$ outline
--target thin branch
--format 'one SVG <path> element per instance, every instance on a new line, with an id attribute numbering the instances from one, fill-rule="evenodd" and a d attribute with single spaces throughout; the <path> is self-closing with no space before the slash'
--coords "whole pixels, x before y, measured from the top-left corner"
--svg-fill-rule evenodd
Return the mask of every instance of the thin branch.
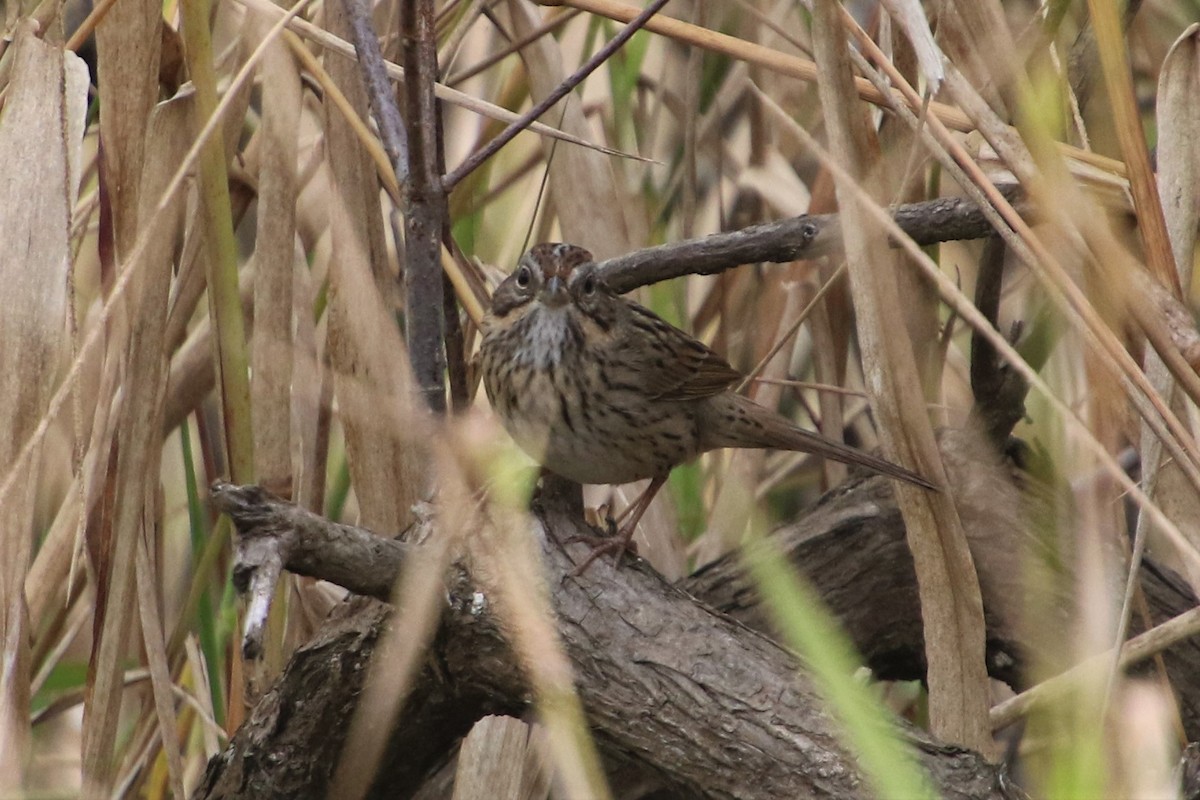
<path id="1" fill-rule="evenodd" d="M 841 251 L 840 214 L 800 215 L 741 229 L 644 249 L 601 262 L 600 270 L 609 286 L 620 294 L 638 287 L 689 274 L 715 274 L 743 264 L 766 262 L 783 263 L 828 255 Z M 993 231 L 985 215 L 976 204 L 967 198 L 954 197 L 897 206 L 892 212 L 900 228 L 922 246 L 945 241 L 983 238 Z M 1019 187 L 1011 186 L 1004 190 L 1005 196 L 1014 199 L 1020 196 Z"/>
<path id="2" fill-rule="evenodd" d="M 434 89 L 438 77 L 433 0 L 411 0 L 400 4 L 401 43 L 406 77 L 405 87 L 406 117 L 409 123 L 409 179 L 405 184 L 408 206 L 405 211 L 405 237 L 406 337 L 417 382 L 429 406 L 437 412 L 445 412 L 444 287 L 441 264 L 441 234 L 448 225 L 446 195 L 441 183 L 438 160 L 440 132 Z"/>
<path id="3" fill-rule="evenodd" d="M 655 0 L 625 26 L 618 34 L 540 102 L 470 157 L 444 178 L 442 184 L 448 194 L 458 183 L 496 153 L 506 144 L 569 93 L 618 50 L 666 4 L 667 0 Z"/>
<path id="4" fill-rule="evenodd" d="M 1162 652 L 1177 643 L 1196 636 L 1200 629 L 1200 607 L 1190 610 L 1124 643 L 1118 652 L 1108 651 L 1097 655 L 1061 674 L 1047 680 L 1017 696 L 1010 698 L 991 710 L 990 718 L 993 729 L 999 729 L 1028 714 L 1031 709 L 1052 699 L 1062 697 L 1071 689 L 1103 667 L 1107 661 L 1116 661 L 1120 668 L 1124 668 Z"/>
<path id="5" fill-rule="evenodd" d="M 404 218 L 402 251 L 399 224 L 394 212 L 389 216 L 398 252 L 403 252 L 401 269 L 405 283 L 406 340 L 412 368 L 421 394 L 434 412 L 445 412 L 443 289 L 440 261 L 440 235 L 447 217 L 445 195 L 441 188 L 437 158 L 440 135 L 433 90 L 437 77 L 432 5 L 428 0 L 401 3 L 401 25 L 406 85 L 406 119 L 411 127 L 406 130 L 388 82 L 386 65 L 364 1 L 343 0 L 351 25 L 358 60 L 384 147 L 401 188 Z"/>
<path id="6" fill-rule="evenodd" d="M 568 9 L 563 13 L 555 16 L 525 36 L 514 41 L 473 65 L 449 76 L 443 81 L 444 85 L 454 87 L 485 71 L 514 53 L 543 37 L 555 31 L 580 13 L 578 9 Z"/>
<path id="7" fill-rule="evenodd" d="M 979 416 L 991 441 L 1001 448 L 1015 425 L 1025 414 L 1024 400 L 1029 386 L 1018 373 L 1010 369 L 985 337 L 973 334 L 971 344 L 970 378 L 976 405 L 972 412 Z M 1002 237 L 992 236 L 987 241 L 980 263 L 975 295 L 975 305 L 990 323 L 999 330 L 998 320 L 1003 281 L 1006 248 Z"/>
<path id="8" fill-rule="evenodd" d="M 354 40 L 354 44 L 371 107 L 379 128 L 380 137 L 398 182 L 402 186 L 408 182 L 409 159 L 407 135 L 392 92 L 379 42 L 368 14 L 368 7 L 358 0 L 343 0 Z"/>
<path id="9" fill-rule="evenodd" d="M 444 169 L 440 116 L 433 95 L 437 74 L 436 51 L 428 20 L 431 8 L 406 3 L 400 26 L 409 34 L 420 30 L 424 40 L 407 35 L 402 38 L 407 80 L 405 84 L 409 115 L 414 129 L 412 150 L 389 83 L 386 64 L 365 8 L 354 0 L 344 0 L 371 104 L 379 127 L 380 137 L 402 191 L 402 201 L 406 219 L 405 236 L 407 294 L 406 314 L 411 361 L 427 401 L 435 411 L 444 411 L 445 399 L 440 379 L 444 361 L 449 361 L 452 393 L 457 406 L 465 405 L 466 389 L 463 339 L 452 285 L 438 266 L 442 310 L 440 316 L 426 304 L 439 294 L 424 282 L 433 280 L 434 268 L 428 265 L 430 259 L 440 264 L 440 249 L 425 233 L 425 225 L 440 215 L 443 236 L 448 236 L 449 227 L 444 194 L 437 179 Z M 413 10 L 428 22 L 426 29 L 414 27 Z M 426 212 L 414 207 L 414 202 L 429 204 Z M 421 247 L 414 247 L 416 235 L 421 237 Z M 392 219 L 394 235 L 401 228 Z"/>

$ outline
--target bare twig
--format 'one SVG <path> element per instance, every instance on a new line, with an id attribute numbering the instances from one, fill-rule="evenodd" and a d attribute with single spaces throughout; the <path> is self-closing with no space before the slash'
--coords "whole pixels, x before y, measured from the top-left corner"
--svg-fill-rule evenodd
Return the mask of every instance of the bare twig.
<path id="1" fill-rule="evenodd" d="M 578 9 L 567 9 L 564 13 L 553 17 L 544 24 L 527 35 L 519 38 L 473 65 L 447 77 L 443 83 L 447 86 L 456 86 L 483 72 L 524 47 L 553 32 L 580 13 Z"/>
<path id="2" fill-rule="evenodd" d="M 1091 671 L 1103 668 L 1107 661 L 1116 660 L 1119 667 L 1124 668 L 1162 652 L 1176 643 L 1195 636 L 1200 629 L 1200 608 L 1194 608 L 1124 643 L 1118 652 L 1106 652 L 1097 655 L 1061 674 L 1047 680 L 1021 694 L 1007 700 L 991 710 L 990 719 L 993 729 L 999 729 L 1025 715 L 1035 706 L 1061 696 Z"/>
<path id="3" fill-rule="evenodd" d="M 421 391 L 431 408 L 438 412 L 445 411 L 444 299 L 441 260 L 441 235 L 447 224 L 446 195 L 441 182 L 438 160 L 440 132 L 434 89 L 438 78 L 433 0 L 400 3 L 400 21 L 403 60 L 406 75 L 405 92 L 406 118 L 409 124 L 409 176 L 406 182 L 405 236 L 406 336 L 414 371 Z"/>
<path id="4" fill-rule="evenodd" d="M 609 286 L 621 294 L 644 285 L 690 274 L 714 274 L 747 263 L 785 263 L 800 259 L 811 259 L 841 251 L 840 214 L 807 215 L 756 225 L 742 229 L 640 250 L 601 262 L 600 268 Z M 921 245 L 954 240 L 983 238 L 993 231 L 984 213 L 968 198 L 956 197 L 921 202 L 895 207 L 893 214 L 899 227 Z M 1014 200 L 1020 196 L 1019 187 L 1007 187 L 1004 194 Z"/>
<path id="5" fill-rule="evenodd" d="M 404 220 L 404 263 L 406 339 L 410 360 L 420 391 L 429 407 L 436 412 L 445 411 L 443 328 L 443 282 L 440 263 L 440 236 L 447 217 L 437 160 L 440 134 L 433 90 L 437 77 L 432 4 L 427 2 L 402 2 L 400 20 L 406 81 L 407 133 L 390 89 L 382 53 L 364 5 L 358 0 L 344 0 L 371 104 L 388 157 L 402 189 Z M 392 218 L 393 232 L 400 228 Z"/>
<path id="6" fill-rule="evenodd" d="M 1001 448 L 1014 426 L 1024 415 L 1024 398 L 1029 387 L 1019 374 L 1009 368 L 987 339 L 976 334 L 972 336 L 970 377 L 976 404 L 973 412 L 979 415 L 990 440 Z M 994 236 L 988 240 L 981 258 L 975 296 L 975 304 L 980 311 L 997 329 L 1006 249 L 1002 238 Z"/>
<path id="7" fill-rule="evenodd" d="M 582 82 L 589 75 L 609 58 L 654 16 L 666 4 L 667 0 L 655 0 L 625 26 L 617 35 L 540 102 L 456 168 L 453 172 L 445 176 L 442 184 L 447 192 L 451 191 L 459 182 L 492 156 L 520 132 L 526 128 Z"/>
<path id="8" fill-rule="evenodd" d="M 379 127 L 380 137 L 397 179 L 401 186 L 407 182 L 409 160 L 407 136 L 391 88 L 380 47 L 365 6 L 357 0 L 343 0 L 350 23 L 356 51 L 373 113 Z"/>

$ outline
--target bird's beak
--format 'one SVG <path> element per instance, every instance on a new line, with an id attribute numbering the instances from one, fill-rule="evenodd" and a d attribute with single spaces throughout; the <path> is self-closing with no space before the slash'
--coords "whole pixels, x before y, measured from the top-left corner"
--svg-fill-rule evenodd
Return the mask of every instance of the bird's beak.
<path id="1" fill-rule="evenodd" d="M 551 276 L 545 283 L 540 293 L 540 299 L 543 304 L 549 307 L 559 307 L 564 305 L 569 301 L 569 296 L 564 282 L 559 276 Z"/>

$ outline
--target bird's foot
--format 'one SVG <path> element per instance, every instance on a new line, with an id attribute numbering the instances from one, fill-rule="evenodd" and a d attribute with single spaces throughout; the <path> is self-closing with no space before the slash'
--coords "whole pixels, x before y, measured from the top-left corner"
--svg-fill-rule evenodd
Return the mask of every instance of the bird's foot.
<path id="1" fill-rule="evenodd" d="M 619 565 L 622 555 L 628 553 L 633 556 L 637 556 L 637 547 L 633 539 L 633 528 L 618 530 L 615 520 L 605 513 L 606 531 L 605 535 L 595 535 L 581 534 L 572 536 L 567 539 L 567 543 L 583 543 L 591 545 L 592 549 L 584 561 L 570 573 L 570 577 L 578 577 L 584 574 L 592 563 L 604 555 L 610 553 L 614 554 L 614 564 Z"/>

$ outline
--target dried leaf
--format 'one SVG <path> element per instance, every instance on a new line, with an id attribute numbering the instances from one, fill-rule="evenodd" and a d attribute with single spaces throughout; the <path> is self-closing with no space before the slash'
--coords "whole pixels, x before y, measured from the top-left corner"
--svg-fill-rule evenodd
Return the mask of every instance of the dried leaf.
<path id="1" fill-rule="evenodd" d="M 148 662 L 154 706 L 158 721 L 159 739 L 165 751 L 172 793 L 177 797 L 184 797 L 182 756 L 180 749 L 171 675 L 169 666 L 161 611 L 157 594 L 160 578 L 150 559 L 145 536 L 141 536 L 136 546 L 136 575 L 137 597 L 144 649 Z M 161 520 L 147 514 L 145 530 L 161 530 Z"/>
<path id="2" fill-rule="evenodd" d="M 645 235 L 636 235 L 624 213 L 630 200 L 620 189 L 608 157 L 595 151 L 559 142 L 553 149 L 553 159 L 550 164 L 550 185 L 563 239 L 587 248 L 600 260 L 627 252 Z M 561 53 L 552 37 L 544 37 L 521 49 L 520 54 L 528 72 L 534 98 L 542 99 L 567 77 Z M 582 139 L 591 139 L 591 133 L 577 96 L 571 93 L 546 114 L 546 121 Z M 530 4 L 521 0 L 513 0 L 506 5 L 516 37 L 525 37 L 541 25 L 541 20 Z"/>
<path id="3" fill-rule="evenodd" d="M 37 39 L 31 26 L 21 26 L 16 33 L 12 77 L 0 122 L 0 151 L 5 154 L 6 167 L 0 175 L 0 229 L 6 232 L 6 245 L 0 249 L 0 285 L 5 286 L 6 308 L 0 319 L 0 464 L 5 464 L 0 488 L 0 624 L 0 793 L 19 793 L 29 746 L 30 633 L 24 589 L 31 556 L 33 513 L 38 491 L 40 443 L 25 451 L 47 408 L 55 383 L 58 363 L 65 350 L 63 337 L 68 302 L 69 226 L 74 197 L 72 189 L 78 178 L 78 138 L 86 95 L 86 69 L 77 58 Z"/>
<path id="4" fill-rule="evenodd" d="M 884 0 L 884 5 L 892 17 L 899 23 L 911 43 L 916 54 L 921 72 L 926 82 L 926 91 L 931 97 L 936 95 L 945 77 L 940 50 L 936 44 L 922 5 L 918 0 Z"/>
<path id="5" fill-rule="evenodd" d="M 389 266 L 374 166 L 338 112 L 326 110 L 327 155 L 333 176 L 331 228 L 334 253 L 329 271 L 329 353 L 342 424 L 345 431 L 348 464 L 364 524 L 378 530 L 402 531 L 411 520 L 411 508 L 426 490 L 429 477 L 426 461 L 416 445 L 425 432 L 418 420 L 411 375 L 397 327 L 387 311 L 396 285 Z M 328 59 L 327 68 L 364 119 L 367 103 L 357 65 L 340 58 Z M 347 24 L 340 3 L 327 8 L 327 22 L 335 33 Z"/>
<path id="6" fill-rule="evenodd" d="M 181 231 L 185 197 L 176 191 L 162 213 L 153 213 L 186 149 L 187 104 L 165 104 L 143 121 L 140 135 L 130 126 L 126 134 L 145 137 L 149 156 L 137 174 L 140 224 L 133 237 L 147 244 L 130 252 L 131 260 L 121 264 L 121 276 L 130 280 L 118 328 L 128 339 L 113 337 L 112 346 L 125 361 L 115 443 L 116 468 L 111 477 L 114 493 L 108 575 L 98 576 L 108 586 L 103 603 L 97 610 L 83 734 L 83 764 L 86 795 L 97 796 L 111 792 L 117 724 L 123 699 L 124 662 L 129 650 L 128 636 L 137 604 L 135 577 L 136 550 L 143 531 L 143 513 L 146 502 L 154 500 L 161 459 L 161 424 L 167 362 L 164 348 L 169 289 L 173 275 L 173 251 Z"/>
<path id="7" fill-rule="evenodd" d="M 1200 109 L 1194 101 L 1200 91 L 1200 25 L 1193 25 L 1178 38 L 1165 59 L 1160 77 L 1157 107 L 1159 140 L 1158 159 L 1158 179 L 1166 226 L 1181 284 L 1186 290 L 1191 286 L 1197 225 L 1200 220 L 1200 154 L 1195 145 L 1196 130 L 1200 130 Z M 1161 442 L 1144 423 L 1141 434 L 1144 487 L 1161 509 L 1191 540 L 1193 545 L 1200 546 L 1200 498 L 1175 460 L 1165 453 Z M 1145 370 L 1156 390 L 1164 397 L 1170 397 L 1171 408 L 1186 426 L 1192 420 L 1192 404 L 1175 382 L 1159 355 L 1152 350 L 1147 353 Z M 1193 589 L 1200 588 L 1200 573 L 1185 559 L 1185 570 Z M 1143 535 L 1150 524 L 1144 513 L 1139 516 L 1139 535 Z"/>
<path id="8" fill-rule="evenodd" d="M 525 722 L 511 717 L 487 716 L 477 722 L 463 741 L 460 751 L 454 784 L 453 800 L 481 800 L 494 797 L 513 798 L 517 800 L 541 800 L 549 796 L 549 784 L 544 763 L 544 750 L 539 745 L 536 728 Z"/>
<path id="9" fill-rule="evenodd" d="M 946 485 L 944 470 L 928 418 L 911 342 L 887 333 L 906 329 L 899 306 L 890 300 L 898 295 L 894 271 L 883 266 L 897 257 L 889 252 L 883 232 L 875 231 L 848 181 L 864 182 L 869 192 L 878 197 L 877 181 L 870 178 L 877 149 L 870 140 L 863 109 L 854 92 L 842 25 L 834 0 L 817 0 L 814 6 L 814 47 L 818 64 L 824 65 L 820 94 L 833 155 L 844 171 L 836 173 L 839 203 L 844 218 L 843 231 L 867 384 L 885 453 Z M 972 558 L 952 496 L 896 484 L 916 571 L 925 633 L 931 726 L 937 736 L 986 753 L 993 746 L 987 724 L 988 693 L 982 600 Z"/>
<path id="10" fill-rule="evenodd" d="M 1138 232 L 1143 246 L 1145 265 L 1154 276 L 1178 295 L 1182 294 L 1163 215 L 1163 210 L 1151 164 L 1139 106 L 1135 94 L 1126 41 L 1117 6 L 1109 2 L 1090 0 L 1091 23 L 1095 34 L 1115 131 L 1127 166 L 1134 206 L 1138 219 Z"/>
<path id="11" fill-rule="evenodd" d="M 138 231 L 139 192 L 146 138 L 145 124 L 158 97 L 158 76 L 162 38 L 159 30 L 163 24 L 161 3 L 143 1 L 114 4 L 97 27 L 96 42 L 99 71 L 100 124 L 108 191 L 112 203 L 118 260 L 123 259 L 134 244 Z"/>
<path id="12" fill-rule="evenodd" d="M 296 173 L 301 97 L 300 74 L 285 45 L 279 40 L 270 46 L 261 65 L 263 118 L 261 133 L 257 228 L 255 251 L 255 321 L 252 342 L 252 395 L 255 443 L 255 475 L 275 492 L 290 497 L 292 486 L 290 389 L 292 382 L 292 316 L 295 249 L 297 177 Z M 270 27 L 270 21 L 264 18 L 260 24 L 263 33 Z"/>
<path id="13" fill-rule="evenodd" d="M 1164 62 L 1160 76 L 1157 103 L 1158 129 L 1158 171 L 1160 191 L 1172 246 L 1183 287 L 1190 287 L 1200 205 L 1200 150 L 1196 145 L 1196 135 L 1200 128 L 1200 105 L 1195 101 L 1200 95 L 1200 24 L 1193 24 L 1173 44 Z"/>

